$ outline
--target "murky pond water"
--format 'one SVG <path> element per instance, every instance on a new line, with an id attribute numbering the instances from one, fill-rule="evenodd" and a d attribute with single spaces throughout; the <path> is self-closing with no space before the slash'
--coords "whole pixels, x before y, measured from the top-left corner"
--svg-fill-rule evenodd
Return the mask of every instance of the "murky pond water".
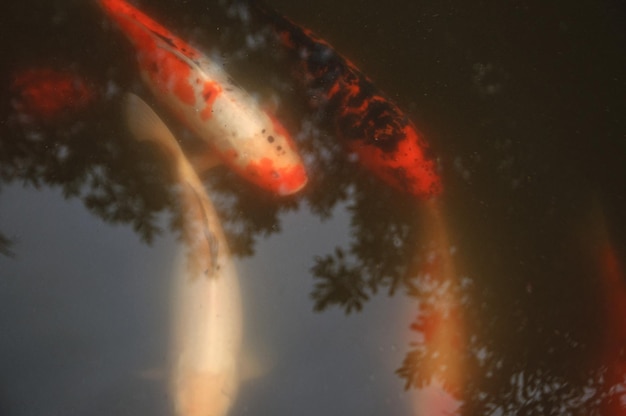
<path id="1" fill-rule="evenodd" d="M 345 107 L 324 104 L 326 67 L 308 65 L 314 57 L 285 48 L 300 38 L 275 35 L 277 21 L 254 5 L 244 9 L 227 0 L 143 1 L 132 4 L 217 62 L 293 135 L 309 179 L 305 188 L 291 196 L 278 196 L 222 165 L 199 173 L 206 187 L 194 194 L 212 200 L 235 263 L 242 301 L 238 391 L 221 391 L 233 401 L 228 415 L 356 414 L 475 415 L 623 415 L 622 396 L 626 386 L 626 54 L 626 31 L 618 2 L 485 2 L 469 5 L 458 2 L 310 2 L 266 1 L 269 6 L 331 43 L 412 119 L 426 143 L 443 191 L 436 196 L 412 195 L 366 163 L 362 153 L 346 145 L 334 115 Z M 209 149 L 159 101 L 141 78 L 135 47 L 96 1 L 27 1 L 3 3 L 0 23 L 4 58 L 0 77 L 0 415 L 88 415 L 175 414 L 170 368 L 174 277 L 188 269 L 178 267 L 188 242 L 186 209 L 174 162 L 155 146 L 135 140 L 123 112 L 128 92 L 141 96 L 162 116 L 191 162 L 200 164 Z"/>

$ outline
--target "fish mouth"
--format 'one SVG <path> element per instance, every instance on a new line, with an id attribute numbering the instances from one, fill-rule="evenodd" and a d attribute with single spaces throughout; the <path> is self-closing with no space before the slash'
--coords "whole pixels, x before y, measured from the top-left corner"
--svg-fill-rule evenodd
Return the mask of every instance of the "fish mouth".
<path id="1" fill-rule="evenodd" d="M 278 195 L 284 196 L 293 194 L 303 189 L 308 182 L 308 177 L 304 168 L 302 165 L 297 165 L 288 169 L 284 169 L 282 175 L 279 174 L 280 178 L 277 189 L 275 190 Z"/>
<path id="2" fill-rule="evenodd" d="M 260 187 L 282 196 L 293 194 L 301 190 L 308 182 L 308 177 L 304 166 L 300 163 L 283 167 L 276 167 L 273 161 L 269 158 L 264 158 L 257 162 L 252 162 L 241 172 L 243 176 Z"/>
<path id="3" fill-rule="evenodd" d="M 290 184 L 286 184 L 284 183 L 279 185 L 277 192 L 277 194 L 281 196 L 285 196 L 297 193 L 298 192 L 304 188 L 308 182 L 308 178 L 306 176 L 303 181 L 298 184 L 299 185 L 294 186 Z"/>

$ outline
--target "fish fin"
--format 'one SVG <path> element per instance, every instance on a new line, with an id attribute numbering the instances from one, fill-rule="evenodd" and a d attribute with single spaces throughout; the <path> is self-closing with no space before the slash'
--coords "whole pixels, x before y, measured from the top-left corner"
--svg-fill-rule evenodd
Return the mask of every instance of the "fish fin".
<path id="1" fill-rule="evenodd" d="M 219 157 L 213 149 L 208 149 L 191 157 L 190 158 L 190 162 L 196 172 L 198 172 L 199 176 L 203 176 L 209 171 L 218 166 L 223 165 Z"/>
<path id="2" fill-rule="evenodd" d="M 147 103 L 138 96 L 129 92 L 125 97 L 124 110 L 127 124 L 131 132 L 136 139 L 140 141 L 149 141 L 155 143 L 167 152 L 175 156 L 179 156 L 182 152 L 173 134 L 161 119 Z"/>

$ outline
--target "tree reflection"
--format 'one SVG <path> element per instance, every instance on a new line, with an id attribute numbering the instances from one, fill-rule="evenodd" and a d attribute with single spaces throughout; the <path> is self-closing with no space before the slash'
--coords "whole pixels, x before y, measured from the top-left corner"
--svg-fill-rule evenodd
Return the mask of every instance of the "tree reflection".
<path id="1" fill-rule="evenodd" d="M 60 126 L 39 125 L 36 121 L 20 121 L 21 114 L 13 113 L 7 117 L 8 121 L 3 132 L 0 156 L 0 177 L 7 183 L 18 182 L 38 188 L 43 186 L 60 187 L 66 198 L 81 198 L 87 208 L 108 222 L 131 224 L 144 241 L 150 242 L 159 231 L 155 221 L 157 213 L 170 202 L 163 190 L 163 174 L 151 163 L 139 155 L 139 148 L 134 146 L 119 130 L 120 126 L 109 124 L 104 129 L 100 117 L 108 115 L 106 111 L 96 117 L 95 113 L 85 115 L 83 120 Z M 110 121 L 118 118 L 111 114 Z"/>
<path id="2" fill-rule="evenodd" d="M 511 130 L 491 119 L 477 118 L 481 129 L 474 136 L 488 135 L 478 156 L 468 143 L 454 143 L 461 154 L 475 156 L 477 161 L 470 186 L 448 171 L 445 183 L 459 190 L 444 203 L 451 208 L 451 226 L 458 234 L 459 251 L 474 261 L 453 279 L 443 281 L 432 278 L 423 203 L 389 189 L 362 170 L 330 133 L 334 130 L 307 111 L 296 88 L 279 75 L 282 101 L 278 113 L 292 131 L 298 132 L 298 145 L 308 168 L 310 183 L 302 194 L 282 199 L 257 189 L 221 167 L 205 176 L 233 253 L 243 256 L 253 256 L 257 238 L 281 232 L 281 215 L 305 206 L 322 221 L 330 218 L 335 207 L 342 202 L 350 215 L 350 243 L 346 246 L 329 245 L 329 253 L 311 260 L 311 273 L 315 283 L 311 296 L 316 312 L 339 307 L 348 314 L 359 312 L 376 293 L 408 294 L 416 303 L 406 330 L 416 336 L 397 372 L 408 388 L 422 388 L 437 380 L 454 396 L 462 400 L 462 414 L 599 414 L 601 407 L 619 407 L 620 395 L 625 390 L 624 374 L 612 371 L 623 363 L 623 346 L 613 345 L 610 357 L 590 363 L 588 357 L 598 355 L 596 344 L 605 317 L 596 316 L 597 268 L 586 265 L 585 256 L 572 255 L 576 250 L 557 253 L 581 213 L 573 207 L 584 203 L 586 192 L 560 189 L 563 183 L 584 182 L 580 173 L 573 174 L 558 163 L 565 161 L 548 154 L 546 164 L 533 152 L 515 154 L 503 163 L 507 148 L 487 149 L 487 142 L 502 143 Z M 80 198 L 89 210 L 109 223 L 130 225 L 144 242 L 151 243 L 162 230 L 158 227 L 160 215 L 168 213 L 172 230 L 181 232 L 176 199 L 166 185 L 172 180 L 170 173 L 160 168 L 158 150 L 132 141 L 119 115 L 121 94 L 125 89 L 140 90 L 132 55 L 126 44 L 94 23 L 103 19 L 94 12 L 91 24 L 85 24 L 85 11 L 78 7 L 66 16 L 65 26 L 81 22 L 91 45 L 102 45 L 101 53 L 86 57 L 84 53 L 68 54 L 63 48 L 78 48 L 83 44 L 47 19 L 42 20 L 43 30 L 54 34 L 42 42 L 34 32 L 16 31 L 25 38 L 10 42 L 31 45 L 28 53 L 49 56 L 48 48 L 66 58 L 67 64 L 54 64 L 87 74 L 100 98 L 76 119 L 43 123 L 14 107 L 11 96 L 0 104 L 0 177 L 4 183 L 59 187 L 67 198 Z M 509 174 L 530 182 L 534 171 L 511 166 L 518 158 L 540 164 L 547 172 L 533 189 L 513 189 L 503 185 Z M 192 2 L 181 14 L 181 22 L 203 22 L 207 13 L 193 13 L 193 8 L 204 9 L 204 2 Z M 17 62 L 1 77 L 8 92 L 13 72 L 32 62 L 12 47 Z M 276 63 L 253 63 L 262 53 L 256 51 L 244 58 L 234 52 L 233 61 L 248 63 L 254 71 L 265 64 L 275 70 Z M 245 43 L 245 32 L 225 31 L 226 44 Z M 0 233 L 0 254 L 13 255 L 12 241 Z M 191 155 L 200 145 L 183 135 L 182 144 Z M 15 16 L 17 27 L 27 12 L 4 14 Z M 212 19 L 219 19 L 219 8 L 211 4 Z M 530 208 L 526 198 L 540 201 Z M 199 41 L 204 36 L 189 29 Z M 223 15 L 222 20 L 232 23 L 233 19 Z M 503 125 L 512 122 L 503 115 Z"/>
<path id="3" fill-rule="evenodd" d="M 13 257 L 15 253 L 11 250 L 12 244 L 13 246 L 13 241 L 1 233 L 0 234 L 0 254 L 1 254 L 8 257 Z"/>

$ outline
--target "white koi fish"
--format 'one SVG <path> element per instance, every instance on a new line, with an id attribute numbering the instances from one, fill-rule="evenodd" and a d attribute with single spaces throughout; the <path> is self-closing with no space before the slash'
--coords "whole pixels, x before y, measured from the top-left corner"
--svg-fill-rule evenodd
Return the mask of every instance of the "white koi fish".
<path id="1" fill-rule="evenodd" d="M 174 278 L 174 315 L 172 332 L 170 385 L 176 416 L 225 416 L 236 398 L 239 381 L 239 371 L 242 330 L 242 311 L 238 278 L 216 211 L 201 181 L 171 133 L 150 107 L 137 96 L 129 95 L 126 104 L 126 114 L 131 129 L 136 139 L 150 141 L 161 147 L 174 168 L 183 218 L 183 240 L 189 250 Z"/>
<path id="2" fill-rule="evenodd" d="M 282 195 L 298 192 L 307 182 L 307 175 L 292 139 L 284 127 L 273 117 L 261 109 L 257 102 L 241 88 L 235 85 L 223 68 L 203 54 L 177 37 L 164 27 L 123 0 L 98 0 L 105 11 L 118 25 L 137 50 L 137 57 L 142 79 L 156 97 L 163 104 L 200 138 L 209 144 L 222 161 L 241 176 L 261 187 Z"/>

